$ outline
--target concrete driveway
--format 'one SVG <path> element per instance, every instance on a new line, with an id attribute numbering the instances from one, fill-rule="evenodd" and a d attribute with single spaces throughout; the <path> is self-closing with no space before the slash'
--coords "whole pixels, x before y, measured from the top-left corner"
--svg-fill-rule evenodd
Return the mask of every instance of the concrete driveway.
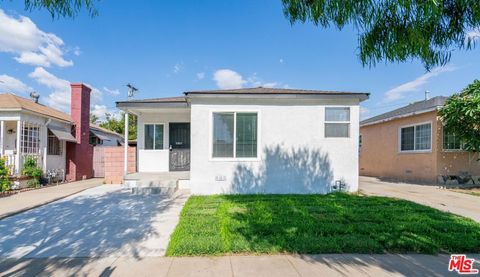
<path id="1" fill-rule="evenodd" d="M 408 184 L 402 183 L 396 183 L 381 181 L 377 178 L 361 176 L 359 187 L 363 193 L 368 195 L 383 196 L 398 198 L 409 200 L 420 204 L 429 206 L 440 210 L 449 212 L 466 217 L 468 217 L 480 223 L 480 197 L 451 191 L 434 186 Z"/>
<path id="2" fill-rule="evenodd" d="M 88 257 L 138 257 L 160 256 L 164 255 L 170 236 L 178 221 L 180 211 L 188 197 L 187 193 L 179 193 L 170 199 L 156 195 L 133 195 L 127 190 L 122 190 L 120 185 L 103 185 L 82 192 L 52 203 L 0 220 L 0 258 Z"/>

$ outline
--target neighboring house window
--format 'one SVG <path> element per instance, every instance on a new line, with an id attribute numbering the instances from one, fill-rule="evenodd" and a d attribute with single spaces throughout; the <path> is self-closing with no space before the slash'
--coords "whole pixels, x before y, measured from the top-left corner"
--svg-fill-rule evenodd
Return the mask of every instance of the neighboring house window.
<path id="1" fill-rule="evenodd" d="M 162 124 L 146 124 L 145 127 L 145 136 L 144 134 L 145 140 L 144 149 L 151 150 L 159 150 L 164 148 L 164 143 L 163 139 L 164 135 L 164 125 Z"/>
<path id="2" fill-rule="evenodd" d="M 400 133 L 400 151 L 420 151 L 431 150 L 431 123 L 426 123 L 428 124 L 423 124 L 405 127 L 402 127 Z"/>
<path id="3" fill-rule="evenodd" d="M 60 141 L 49 129 L 48 131 L 48 138 L 47 155 L 61 155 L 62 153 L 62 146 Z"/>
<path id="4" fill-rule="evenodd" d="M 326 107 L 325 110 L 325 137 L 350 137 L 350 107 Z"/>
<path id="5" fill-rule="evenodd" d="M 462 150 L 462 144 L 459 138 L 452 132 L 447 132 L 444 128 L 443 131 L 443 149 L 446 150 Z"/>
<path id="6" fill-rule="evenodd" d="M 28 123 L 24 123 L 22 132 L 21 136 L 22 148 L 22 153 L 27 154 L 39 154 L 40 133 L 40 129 L 38 126 L 32 125 Z"/>
<path id="7" fill-rule="evenodd" d="M 247 112 L 243 113 L 237 112 L 220 112 L 218 113 L 213 113 L 213 146 L 212 157 L 232 158 L 253 158 L 257 157 L 257 136 L 258 128 L 257 113 L 251 113 Z"/>

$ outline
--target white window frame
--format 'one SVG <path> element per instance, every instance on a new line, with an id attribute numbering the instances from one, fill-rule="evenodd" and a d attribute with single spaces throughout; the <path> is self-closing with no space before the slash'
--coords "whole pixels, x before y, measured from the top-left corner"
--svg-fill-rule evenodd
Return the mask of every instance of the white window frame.
<path id="1" fill-rule="evenodd" d="M 398 129 L 398 136 L 397 134 L 398 140 L 398 152 L 401 153 L 430 153 L 432 152 L 433 142 L 433 125 L 432 121 L 426 121 L 428 122 L 424 122 L 406 125 L 400 126 Z M 423 125 L 427 125 L 425 124 L 430 124 L 430 148 L 428 149 L 415 150 L 416 144 L 416 126 Z M 407 128 L 409 127 L 414 127 L 414 150 L 402 150 L 401 147 L 401 133 L 402 129 Z"/>
<path id="2" fill-rule="evenodd" d="M 150 151 L 159 151 L 167 149 L 166 146 L 167 142 L 166 141 L 166 124 L 164 123 L 144 123 L 143 126 L 143 146 L 143 150 Z M 146 125 L 154 125 L 154 131 L 153 136 L 154 134 L 153 140 L 154 138 L 153 145 L 155 145 L 155 125 L 162 125 L 163 127 L 163 147 L 160 149 L 146 149 L 145 141 L 146 137 L 145 128 Z"/>
<path id="3" fill-rule="evenodd" d="M 226 109 L 224 110 L 221 109 L 210 111 L 209 130 L 209 161 L 227 161 L 231 162 L 236 161 L 260 161 L 260 156 L 259 149 L 260 151 L 261 131 L 261 126 L 260 122 L 261 115 L 260 111 L 256 110 L 242 110 L 240 109 L 236 110 Z M 257 152 L 256 150 L 257 156 L 255 157 L 236 157 L 236 117 L 237 113 L 257 113 Z M 232 113 L 234 114 L 233 153 L 233 157 L 213 157 L 213 133 L 214 129 L 213 122 L 214 121 L 213 116 L 216 113 Z"/>
<path id="4" fill-rule="evenodd" d="M 445 144 L 444 141 L 445 143 L 445 130 L 443 125 L 442 127 L 441 134 L 442 138 L 441 142 L 442 146 L 442 152 L 467 152 L 463 149 L 462 145 L 460 149 L 446 149 L 444 148 Z"/>
<path id="5" fill-rule="evenodd" d="M 325 106 L 323 114 L 324 118 L 323 133 L 323 137 L 326 139 L 350 139 L 352 134 L 351 130 L 352 122 L 351 124 L 352 112 L 352 108 L 349 106 Z M 329 124 L 333 123 L 334 125 L 335 123 L 342 124 L 348 124 L 348 136 L 344 137 L 330 137 L 326 136 L 326 126 L 327 122 Z M 348 108 L 349 110 L 349 120 L 347 121 L 327 121 L 326 117 L 327 109 L 329 108 Z"/>

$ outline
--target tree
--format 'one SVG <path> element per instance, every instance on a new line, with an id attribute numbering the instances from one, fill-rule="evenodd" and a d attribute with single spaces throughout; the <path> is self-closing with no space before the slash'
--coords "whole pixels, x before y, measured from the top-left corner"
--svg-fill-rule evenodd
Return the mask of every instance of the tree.
<path id="1" fill-rule="evenodd" d="M 114 116 L 112 114 L 106 113 L 106 120 L 101 123 L 100 124 L 101 127 L 108 129 L 122 135 L 124 135 L 125 115 L 126 114 L 122 112 L 120 118 L 121 119 L 118 119 Z M 135 115 L 129 114 L 129 132 L 128 139 L 131 140 L 135 140 L 137 137 L 137 119 Z"/>
<path id="2" fill-rule="evenodd" d="M 282 0 L 285 15 L 292 23 L 310 21 L 317 25 L 325 28 L 333 25 L 340 29 L 350 24 L 358 31 L 359 57 L 363 65 L 373 66 L 381 61 L 392 62 L 404 62 L 418 57 L 428 70 L 437 65 L 445 65 L 450 59 L 452 51 L 456 48 L 461 49 L 470 49 L 474 47 L 475 35 L 471 35 L 480 27 L 480 0 L 474 0 L 334 0 Z"/>
<path id="3" fill-rule="evenodd" d="M 459 93 L 452 95 L 446 102 L 443 108 L 439 112 L 445 128 L 447 132 L 452 132 L 464 144 L 463 148 L 470 152 L 480 152 L 480 80 L 475 80 Z"/>
<path id="4" fill-rule="evenodd" d="M 90 116 L 90 123 L 95 124 L 99 121 L 98 115 L 97 117 L 96 115 L 91 113 Z"/>
<path id="5" fill-rule="evenodd" d="M 75 17 L 79 13 L 82 8 L 85 8 L 89 15 L 93 17 L 97 15 L 98 13 L 93 2 L 97 2 L 99 0 L 24 0 L 25 4 L 25 9 L 30 11 L 35 10 L 46 9 L 50 13 L 52 17 Z"/>

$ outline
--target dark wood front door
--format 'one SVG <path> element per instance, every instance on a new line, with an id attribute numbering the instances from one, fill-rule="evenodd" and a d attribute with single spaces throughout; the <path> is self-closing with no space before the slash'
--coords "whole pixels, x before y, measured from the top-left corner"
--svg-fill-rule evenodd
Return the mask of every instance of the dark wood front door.
<path id="1" fill-rule="evenodd" d="M 169 160 L 169 171 L 190 171 L 190 123 L 169 123 L 169 147 L 170 151 Z"/>

